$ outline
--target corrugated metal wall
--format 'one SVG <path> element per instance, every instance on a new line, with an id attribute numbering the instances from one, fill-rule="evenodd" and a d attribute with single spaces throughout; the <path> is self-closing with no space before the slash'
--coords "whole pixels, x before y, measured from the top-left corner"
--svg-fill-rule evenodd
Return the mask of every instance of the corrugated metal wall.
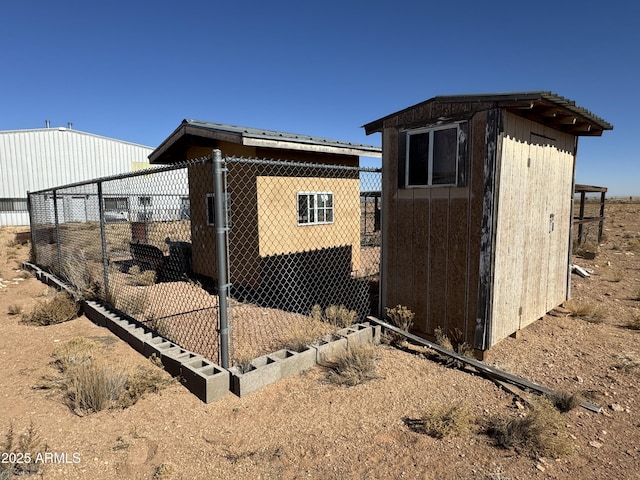
<path id="1" fill-rule="evenodd" d="M 152 148 L 66 128 L 48 128 L 44 129 L 8 131 L 0 132 L 0 199 L 12 198 L 19 199 L 26 199 L 27 191 L 35 191 L 55 186 L 137 170 L 144 164 L 148 164 L 148 155 L 152 152 Z M 28 225 L 28 213 L 0 211 L 0 226 L 17 225 Z"/>

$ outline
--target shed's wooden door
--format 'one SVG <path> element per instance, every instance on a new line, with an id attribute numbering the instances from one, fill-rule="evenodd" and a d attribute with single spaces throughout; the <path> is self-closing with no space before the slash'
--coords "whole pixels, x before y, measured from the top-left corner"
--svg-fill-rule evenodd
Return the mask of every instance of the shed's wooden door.
<path id="1" fill-rule="evenodd" d="M 491 319 L 491 345 L 535 321 L 566 299 L 567 289 L 570 217 L 572 194 L 574 157 L 573 152 L 574 137 L 508 113 L 505 117 L 505 128 L 499 172 L 493 295 Z"/>

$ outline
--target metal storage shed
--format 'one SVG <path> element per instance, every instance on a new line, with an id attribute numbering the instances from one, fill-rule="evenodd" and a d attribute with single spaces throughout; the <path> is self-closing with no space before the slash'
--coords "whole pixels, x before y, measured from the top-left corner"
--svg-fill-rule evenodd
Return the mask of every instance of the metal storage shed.
<path id="1" fill-rule="evenodd" d="M 383 159 L 381 305 L 388 307 L 402 304 L 415 311 L 415 332 L 430 338 L 438 327 L 472 345 L 479 354 L 511 334 L 537 320 L 569 297 L 572 205 L 578 136 L 598 136 L 613 126 L 569 100 L 551 92 L 536 92 L 447 96 L 439 96 L 363 125 L 367 134 L 382 132 Z"/>

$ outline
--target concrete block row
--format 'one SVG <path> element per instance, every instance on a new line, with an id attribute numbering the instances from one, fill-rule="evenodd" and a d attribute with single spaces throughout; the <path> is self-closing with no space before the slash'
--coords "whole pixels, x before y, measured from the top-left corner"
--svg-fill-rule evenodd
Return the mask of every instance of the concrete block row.
<path id="1" fill-rule="evenodd" d="M 244 368 L 234 366 L 226 370 L 198 354 L 187 350 L 159 335 L 134 319 L 114 311 L 107 306 L 95 301 L 82 301 L 82 307 L 84 315 L 98 325 L 107 328 L 137 351 L 146 357 L 154 356 L 158 358 L 168 373 L 175 377 L 179 377 L 187 388 L 206 404 L 219 399 L 230 391 L 241 397 L 288 376 L 296 374 L 343 354 L 349 349 L 380 342 L 380 329 L 378 325 L 373 326 L 368 323 L 356 324 L 327 336 L 300 352 L 284 349 L 254 359 Z M 39 280 L 59 289 L 69 290 L 68 286 L 52 275 L 29 263 L 25 263 L 24 267 L 32 269 Z"/>
<path id="2" fill-rule="evenodd" d="M 288 376 L 302 372 L 318 364 L 324 364 L 332 358 L 345 354 L 349 348 L 356 348 L 367 344 L 380 343 L 380 328 L 373 327 L 368 324 L 358 324 L 324 337 L 300 352 L 284 349 L 253 359 L 246 366 L 236 366 L 229 368 L 230 377 L 230 388 L 233 393 L 240 397 L 248 394 Z"/>

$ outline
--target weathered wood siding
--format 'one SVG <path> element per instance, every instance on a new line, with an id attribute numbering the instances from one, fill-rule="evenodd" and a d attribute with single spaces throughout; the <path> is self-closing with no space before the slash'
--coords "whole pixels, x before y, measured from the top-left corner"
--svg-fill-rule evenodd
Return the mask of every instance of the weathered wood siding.
<path id="1" fill-rule="evenodd" d="M 416 314 L 414 329 L 424 335 L 433 335 L 436 328 L 440 327 L 451 336 L 460 331 L 464 340 L 473 343 L 478 309 L 479 251 L 483 210 L 482 202 L 485 143 L 486 111 L 482 111 L 483 105 L 435 105 L 431 104 L 401 114 L 386 120 L 383 131 L 383 224 L 381 277 L 382 281 L 381 295 L 383 308 L 405 305 Z M 399 188 L 403 146 L 399 142 L 401 128 L 416 128 L 434 123 L 439 120 L 460 119 L 465 114 L 468 121 L 467 156 L 467 184 L 460 187 Z"/>
<path id="2" fill-rule="evenodd" d="M 502 153 L 499 163 L 495 249 L 494 282 L 489 346 L 540 318 L 567 298 L 568 261 L 575 144 L 575 137 L 504 111 L 503 118 Z"/>

